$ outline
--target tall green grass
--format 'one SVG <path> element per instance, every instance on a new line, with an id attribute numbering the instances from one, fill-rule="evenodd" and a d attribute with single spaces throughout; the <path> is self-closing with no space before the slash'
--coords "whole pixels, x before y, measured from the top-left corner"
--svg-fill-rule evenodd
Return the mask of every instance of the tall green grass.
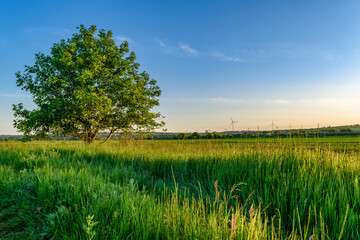
<path id="1" fill-rule="evenodd" d="M 331 145 L 319 143 L 317 139 L 283 139 L 265 140 L 257 139 L 236 141 L 215 141 L 209 140 L 175 141 L 111 142 L 106 145 L 94 145 L 86 146 L 79 142 L 0 143 L 0 239 L 281 239 L 360 239 L 359 227 L 360 223 L 360 192 L 359 181 L 360 171 L 359 153 L 338 151 L 341 143 L 331 139 Z"/>

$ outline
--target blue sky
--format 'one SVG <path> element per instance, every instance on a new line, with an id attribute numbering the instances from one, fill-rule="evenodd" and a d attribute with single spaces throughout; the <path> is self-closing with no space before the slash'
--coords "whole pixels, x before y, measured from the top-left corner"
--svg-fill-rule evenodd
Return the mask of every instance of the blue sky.
<path id="1" fill-rule="evenodd" d="M 353 124 L 359 123 L 360 117 L 360 1 L 211 1 L 64 1 L 0 1 L 0 8 L 0 119 L 0 134 L 15 134 L 16 130 L 12 128 L 12 104 L 22 102 L 30 108 L 34 107 L 29 96 L 16 87 L 15 72 L 24 70 L 24 65 L 33 65 L 35 52 L 48 53 L 53 43 L 72 36 L 79 24 L 112 30 L 117 41 L 128 40 L 130 47 L 136 54 L 141 67 L 157 80 L 163 92 L 158 110 L 164 114 L 168 131 L 222 131 L 230 128 L 230 117 L 238 121 L 234 127 L 238 130 L 250 128 L 271 129 L 270 125 L 272 121 L 281 128 L 296 127 L 315 127 L 318 123 L 322 126 Z"/>

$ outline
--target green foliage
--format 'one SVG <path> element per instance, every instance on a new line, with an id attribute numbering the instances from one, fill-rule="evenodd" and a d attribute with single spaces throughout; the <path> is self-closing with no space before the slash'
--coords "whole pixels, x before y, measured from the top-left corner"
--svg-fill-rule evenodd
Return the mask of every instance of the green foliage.
<path id="1" fill-rule="evenodd" d="M 229 138 L 234 137 L 231 135 L 223 135 L 219 133 L 215 132 L 209 132 L 207 131 L 203 134 L 201 134 L 197 132 L 194 132 L 190 134 L 184 133 L 180 133 L 175 136 L 174 139 L 184 139 L 182 140 L 189 139 L 219 139 L 228 137 Z"/>
<path id="2" fill-rule="evenodd" d="M 186 137 L 185 133 L 180 133 L 174 136 L 176 137 L 173 138 L 178 139 L 185 139 L 185 135 Z"/>
<path id="3" fill-rule="evenodd" d="M 350 128 L 343 128 L 339 131 L 344 132 L 352 132 L 352 129 Z"/>
<path id="4" fill-rule="evenodd" d="M 200 139 L 201 138 L 201 134 L 197 132 L 194 132 L 191 134 L 191 138 L 194 139 Z"/>
<path id="5" fill-rule="evenodd" d="M 160 113 L 152 112 L 152 108 L 159 105 L 158 97 L 162 93 L 155 80 L 151 78 L 148 73 L 139 71 L 139 64 L 135 62 L 136 58 L 134 52 L 130 52 L 126 40 L 119 47 L 113 39 L 111 31 L 99 30 L 93 25 L 88 29 L 81 25 L 78 33 L 73 34 L 72 38 L 54 44 L 49 55 L 39 53 L 35 55 L 35 64 L 31 66 L 25 66 L 25 71 L 16 73 L 17 85 L 24 90 L 29 91 L 37 108 L 33 110 L 26 110 L 21 103 L 13 106 L 15 118 L 14 126 L 27 136 L 35 135 L 42 138 L 48 134 L 76 136 L 88 143 L 94 142 L 99 131 L 109 131 L 110 135 L 115 132 L 150 131 L 165 124 L 155 120 L 161 117 Z"/>
<path id="6" fill-rule="evenodd" d="M 214 134 L 210 132 L 206 132 L 204 136 L 203 137 L 203 138 L 208 139 L 213 139 L 214 138 Z"/>
<path id="7" fill-rule="evenodd" d="M 219 133 L 215 132 L 213 132 L 213 135 L 214 139 L 219 139 L 223 137 L 223 135 Z"/>
<path id="8" fill-rule="evenodd" d="M 94 217 L 94 215 L 92 216 L 88 215 L 86 218 L 86 222 L 83 225 L 83 229 L 84 229 L 88 240 L 92 240 L 95 236 L 96 235 L 96 231 L 94 231 L 94 227 L 100 222 L 95 222 L 93 221 Z"/>

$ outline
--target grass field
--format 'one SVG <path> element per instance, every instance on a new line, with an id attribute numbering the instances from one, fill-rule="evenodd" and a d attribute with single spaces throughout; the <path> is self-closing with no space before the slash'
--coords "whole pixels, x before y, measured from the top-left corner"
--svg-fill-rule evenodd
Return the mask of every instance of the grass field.
<path id="1" fill-rule="evenodd" d="M 115 141 L 102 145 L 97 144 L 86 146 L 82 143 L 73 141 L 36 142 L 26 143 L 14 142 L 0 143 L 0 239 L 313 239 L 360 239 L 360 167 L 359 138 L 290 139 L 194 140 L 139 141 L 125 142 Z"/>

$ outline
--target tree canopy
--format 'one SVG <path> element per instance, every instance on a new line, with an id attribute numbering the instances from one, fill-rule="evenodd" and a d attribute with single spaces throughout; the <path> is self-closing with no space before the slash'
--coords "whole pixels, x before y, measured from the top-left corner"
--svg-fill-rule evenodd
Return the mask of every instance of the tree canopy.
<path id="1" fill-rule="evenodd" d="M 130 52 L 126 41 L 117 46 L 111 31 L 97 30 L 96 26 L 86 27 L 80 24 L 79 31 L 70 38 L 56 43 L 52 46 L 49 56 L 39 52 L 35 56 L 35 64 L 31 66 L 25 66 L 24 72 L 16 72 L 17 86 L 24 90 L 29 91 L 37 108 L 30 110 L 25 109 L 22 103 L 13 106 L 15 119 L 13 125 L 27 136 L 36 136 L 43 137 L 49 134 L 64 135 L 81 138 L 85 143 L 93 143 L 100 131 L 105 131 L 109 133 L 107 140 L 114 132 L 151 131 L 164 125 L 163 121 L 159 120 L 163 116 L 158 112 L 152 111 L 153 107 L 158 106 L 161 91 L 155 80 L 151 78 L 147 72 L 140 72 L 134 52 Z"/>

